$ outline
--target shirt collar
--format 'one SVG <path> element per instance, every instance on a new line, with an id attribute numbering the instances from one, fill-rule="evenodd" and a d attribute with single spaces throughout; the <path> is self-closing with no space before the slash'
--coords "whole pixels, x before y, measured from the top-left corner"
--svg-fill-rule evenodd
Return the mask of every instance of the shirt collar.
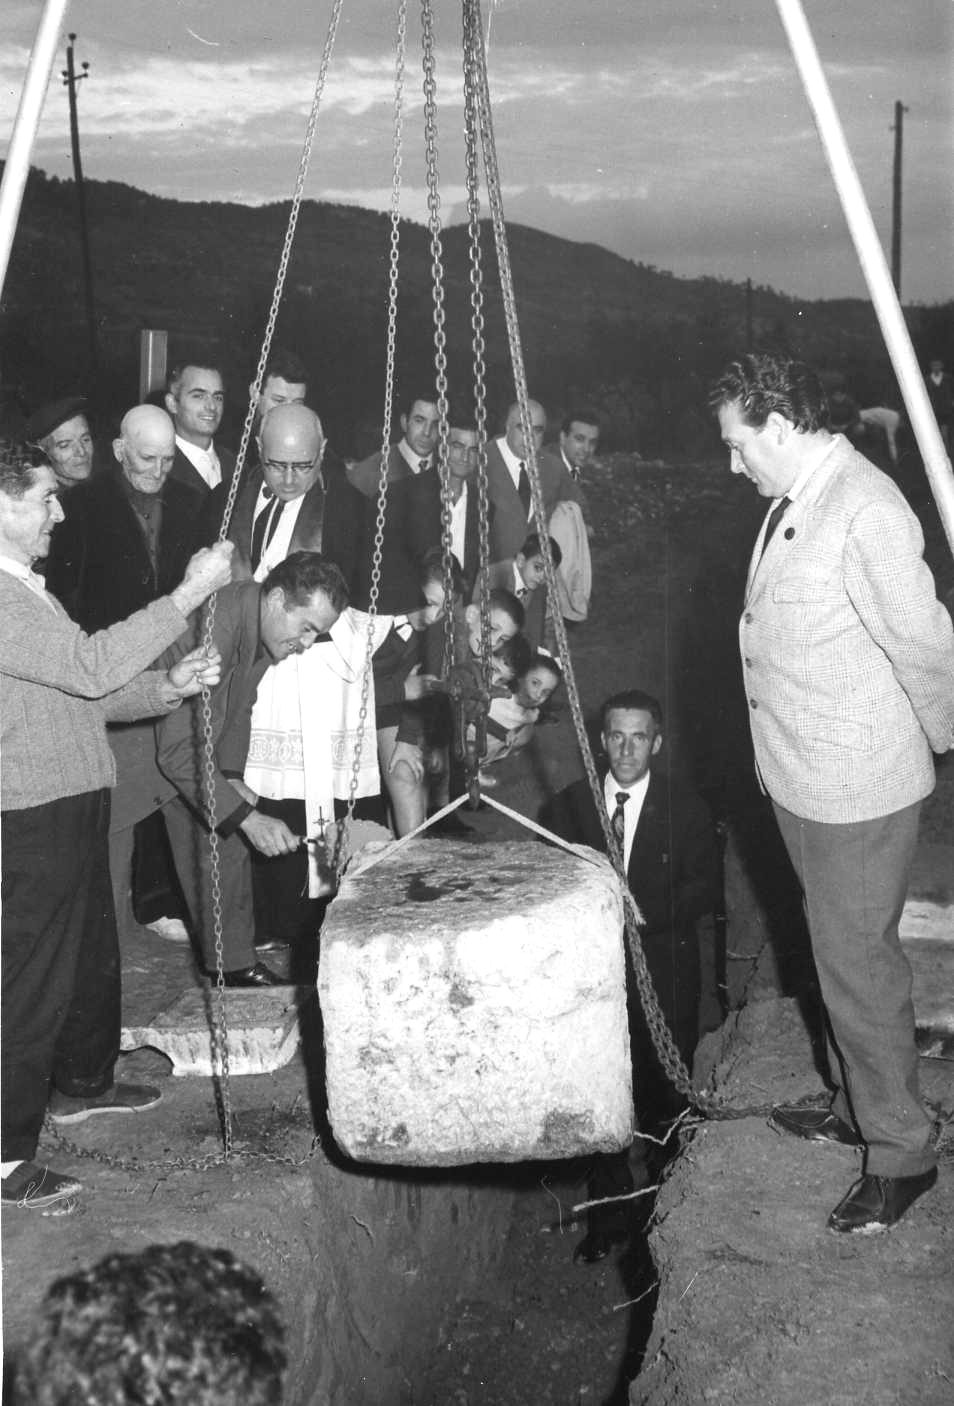
<path id="1" fill-rule="evenodd" d="M 495 440 L 502 458 L 514 477 L 518 474 L 521 463 L 526 464 L 526 460 L 519 459 L 512 451 L 505 436 Z"/>
<path id="2" fill-rule="evenodd" d="M 812 457 L 803 469 L 791 487 L 784 496 L 792 503 L 803 491 L 810 479 L 825 461 L 833 450 L 839 436 L 832 436 L 818 455 Z M 775 505 L 781 501 L 781 496 L 773 501 Z"/>
<path id="3" fill-rule="evenodd" d="M 408 444 L 405 437 L 397 445 L 398 451 L 413 473 L 417 474 L 430 468 L 431 464 L 430 456 L 415 454 Z"/>
<path id="4" fill-rule="evenodd" d="M 175 438 L 175 443 L 189 461 L 197 468 L 213 465 L 218 465 L 218 460 L 214 447 L 214 441 L 210 442 L 208 450 L 183 439 L 177 434 Z"/>
<path id="5" fill-rule="evenodd" d="M 632 798 L 644 798 L 648 790 L 651 772 L 647 770 L 646 774 L 638 781 L 629 786 L 625 786 L 615 780 L 611 771 L 607 772 L 604 785 L 604 794 L 610 813 L 615 807 L 615 797 L 617 793 L 624 792 Z M 612 806 L 609 805 L 612 799 Z"/>

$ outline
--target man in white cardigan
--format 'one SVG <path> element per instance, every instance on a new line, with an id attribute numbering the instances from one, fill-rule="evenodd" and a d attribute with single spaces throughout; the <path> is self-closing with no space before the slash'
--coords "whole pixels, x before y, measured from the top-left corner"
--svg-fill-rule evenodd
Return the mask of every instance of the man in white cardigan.
<path id="1" fill-rule="evenodd" d="M 734 473 L 745 473 L 772 504 L 755 545 L 738 633 L 756 764 L 801 886 L 829 1028 L 828 1056 L 834 1096 L 829 1109 L 775 1108 L 770 1122 L 776 1129 L 810 1139 L 834 1141 L 865 1148 L 863 1174 L 828 1218 L 834 1231 L 877 1232 L 893 1224 L 938 1177 L 930 1123 L 919 1096 L 910 969 L 897 935 L 917 838 L 920 803 L 934 789 L 933 753 L 954 749 L 954 630 L 922 556 L 924 543 L 919 523 L 894 483 L 827 427 L 827 403 L 818 378 L 809 367 L 783 356 L 755 353 L 729 365 L 710 396 Z"/>

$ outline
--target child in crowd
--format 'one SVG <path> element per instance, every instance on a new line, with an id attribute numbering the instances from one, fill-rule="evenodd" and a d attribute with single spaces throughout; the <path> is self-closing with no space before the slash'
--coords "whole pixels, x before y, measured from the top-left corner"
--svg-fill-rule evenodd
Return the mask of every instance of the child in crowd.
<path id="1" fill-rule="evenodd" d="M 490 588 L 503 589 L 513 594 L 520 603 L 524 612 L 523 632 L 534 650 L 546 645 L 552 651 L 555 637 L 547 609 L 548 597 L 544 561 L 540 536 L 534 532 L 528 536 L 516 556 L 491 565 L 487 573 Z M 562 560 L 562 551 L 554 538 L 548 538 L 554 566 L 558 570 Z"/>
<path id="2" fill-rule="evenodd" d="M 488 754 L 483 765 L 489 765 L 525 747 L 533 734 L 534 727 L 541 717 L 542 710 L 562 681 L 562 672 L 557 661 L 547 651 L 538 651 L 529 658 L 516 674 L 512 689 L 506 696 L 492 698 L 488 719 Z"/>

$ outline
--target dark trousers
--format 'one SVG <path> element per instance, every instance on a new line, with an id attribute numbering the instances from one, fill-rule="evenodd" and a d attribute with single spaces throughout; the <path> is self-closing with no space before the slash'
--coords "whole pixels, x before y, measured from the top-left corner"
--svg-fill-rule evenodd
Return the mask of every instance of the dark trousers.
<path id="1" fill-rule="evenodd" d="M 120 957 L 108 862 L 109 792 L 102 790 L 2 814 L 2 1070 L 2 1161 L 33 1159 L 52 1081 L 62 1093 L 76 1097 L 94 1097 L 111 1087 L 121 1032 Z"/>
<path id="2" fill-rule="evenodd" d="M 835 1095 L 832 1109 L 847 1122 L 854 1120 L 867 1146 L 865 1172 L 882 1177 L 903 1177 L 921 1174 L 937 1163 L 931 1140 L 932 1122 L 920 1098 L 911 969 L 899 939 L 899 926 L 917 841 L 920 804 L 914 804 L 892 814 L 849 824 L 822 823 L 799 818 L 775 803 L 778 825 L 802 889 L 812 948 L 829 1023 L 828 1062 Z"/>
<path id="3" fill-rule="evenodd" d="M 698 1017 L 701 981 L 698 939 L 692 926 L 686 931 L 642 934 L 642 947 L 663 1015 L 690 1075 L 698 1036 Z M 629 960 L 627 956 L 628 1007 L 638 1131 L 662 1138 L 667 1127 L 686 1107 L 686 1099 L 672 1085 L 657 1057 Z M 588 1185 L 590 1199 L 622 1195 L 652 1184 L 658 1170 L 676 1150 L 672 1142 L 660 1147 L 637 1136 L 632 1148 L 613 1154 L 596 1154 Z M 593 1209 L 589 1216 L 589 1229 L 606 1232 L 624 1229 L 639 1212 L 640 1200 Z"/>

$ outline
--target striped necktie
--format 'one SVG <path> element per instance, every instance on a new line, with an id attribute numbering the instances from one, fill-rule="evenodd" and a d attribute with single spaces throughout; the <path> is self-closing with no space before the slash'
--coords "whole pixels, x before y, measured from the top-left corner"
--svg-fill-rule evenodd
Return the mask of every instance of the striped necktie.
<path id="1" fill-rule="evenodd" d="M 616 793 L 616 807 L 611 818 L 611 828 L 625 858 L 625 848 L 624 844 L 625 834 L 625 806 L 630 797 L 628 792 L 620 791 Z"/>

